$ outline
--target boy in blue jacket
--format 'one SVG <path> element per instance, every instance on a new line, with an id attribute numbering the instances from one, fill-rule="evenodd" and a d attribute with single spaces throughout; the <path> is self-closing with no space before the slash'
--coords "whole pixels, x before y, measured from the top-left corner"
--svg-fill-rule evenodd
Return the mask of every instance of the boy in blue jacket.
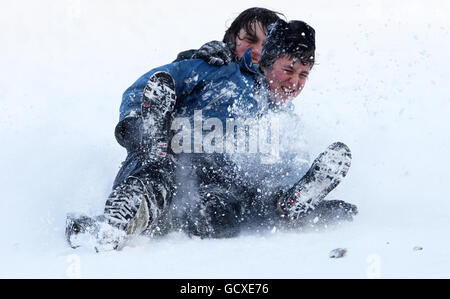
<path id="1" fill-rule="evenodd" d="M 291 102 L 302 90 L 314 62 L 315 46 L 315 33 L 313 28 L 301 21 L 286 22 L 279 19 L 269 30 L 258 68 L 253 64 L 251 50 L 245 53 L 239 63 L 232 63 L 220 67 L 211 65 L 200 59 L 185 60 L 154 69 L 144 75 L 125 91 L 120 111 L 120 121 L 116 128 L 116 138 L 127 149 L 128 155 L 114 182 L 113 190 L 105 205 L 104 217 L 107 223 L 123 234 L 113 242 L 117 248 L 124 239 L 141 234 L 164 234 L 175 228 L 199 237 L 234 237 L 244 228 L 257 226 L 266 228 L 283 223 L 288 225 L 305 223 L 306 219 L 334 218 L 349 219 L 357 212 L 355 206 L 339 201 L 323 201 L 324 197 L 337 186 L 347 172 L 351 162 L 350 150 L 343 143 L 334 143 L 313 162 L 311 168 L 292 185 L 273 188 L 269 185 L 283 177 L 277 177 L 276 166 L 257 162 L 257 168 L 269 168 L 270 180 L 260 179 L 253 163 L 262 156 L 258 153 L 239 159 L 232 142 L 231 151 L 222 151 L 220 145 L 227 142 L 222 138 L 236 135 L 234 124 L 227 133 L 229 120 L 243 120 L 252 123 L 272 113 L 282 113 L 291 108 Z M 207 150 L 211 145 L 202 143 L 213 130 L 215 134 L 213 151 Z M 201 128 L 210 125 L 206 131 Z M 289 164 L 292 160 L 281 161 Z"/>

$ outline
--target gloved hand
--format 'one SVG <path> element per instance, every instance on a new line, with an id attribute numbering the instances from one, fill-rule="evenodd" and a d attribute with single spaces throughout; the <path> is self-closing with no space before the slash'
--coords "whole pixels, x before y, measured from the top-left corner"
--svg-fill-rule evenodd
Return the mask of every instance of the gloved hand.
<path id="1" fill-rule="evenodd" d="M 208 64 L 218 66 L 226 65 L 235 60 L 234 49 L 234 45 L 230 43 L 226 43 L 218 41 L 212 41 L 205 44 L 199 49 L 195 53 L 192 58 L 197 58 L 205 60 Z"/>

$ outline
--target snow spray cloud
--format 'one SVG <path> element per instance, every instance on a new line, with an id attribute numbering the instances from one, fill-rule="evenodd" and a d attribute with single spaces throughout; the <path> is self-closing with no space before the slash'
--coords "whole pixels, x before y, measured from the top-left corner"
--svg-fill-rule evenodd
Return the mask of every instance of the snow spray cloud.
<path id="1" fill-rule="evenodd" d="M 224 120 L 217 118 L 209 118 L 203 119 L 203 115 L 202 110 L 194 110 L 193 125 L 188 117 L 178 117 L 173 120 L 171 126 L 171 130 L 175 131 L 170 144 L 172 150 L 175 154 L 184 153 L 205 153 L 210 154 L 214 153 L 241 154 L 261 154 L 261 162 L 265 164 L 270 164 L 275 162 L 279 158 L 280 142 L 280 123 L 279 118 L 275 117 L 269 118 L 249 118 L 243 119 L 227 118 Z"/>

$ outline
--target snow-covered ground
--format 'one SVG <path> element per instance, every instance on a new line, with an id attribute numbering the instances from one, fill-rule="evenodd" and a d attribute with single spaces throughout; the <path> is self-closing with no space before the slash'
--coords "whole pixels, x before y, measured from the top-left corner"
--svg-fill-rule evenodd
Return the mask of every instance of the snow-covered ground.
<path id="1" fill-rule="evenodd" d="M 173 1 L 49 0 L 31 1 L 1 1 L 0 8 L 0 200 L 0 277 L 56 277 L 235 278 L 405 278 L 450 277 L 450 199 L 448 170 L 450 166 L 450 70 L 449 1 L 424 1 L 254 1 L 230 0 L 219 4 L 212 1 Z M 304 91 L 294 103 L 306 126 L 305 135 L 314 156 L 336 139 L 349 144 L 353 154 L 352 168 L 345 180 L 330 196 L 357 204 L 360 211 L 354 222 L 323 231 L 255 233 L 232 239 L 210 240 L 193 240 L 178 232 L 157 240 L 142 240 L 122 251 L 97 254 L 87 249 L 71 250 L 64 241 L 64 222 L 67 211 L 100 214 L 125 151 L 115 141 L 113 132 L 123 91 L 142 74 L 152 68 L 172 61 L 179 51 L 198 47 L 206 41 L 222 38 L 225 28 L 239 12 L 253 6 L 261 6 L 284 12 L 288 19 L 303 19 L 314 27 L 317 34 L 317 62 Z M 349 249 L 343 259 L 329 259 L 329 251 L 339 247 Z M 424 250 L 412 250 L 419 245 Z"/>

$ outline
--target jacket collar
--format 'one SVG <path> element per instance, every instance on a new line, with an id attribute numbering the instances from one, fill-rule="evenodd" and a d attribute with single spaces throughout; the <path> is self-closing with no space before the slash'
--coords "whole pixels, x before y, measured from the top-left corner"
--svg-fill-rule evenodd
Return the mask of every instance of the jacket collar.
<path id="1" fill-rule="evenodd" d="M 243 56 L 240 61 L 239 66 L 240 64 L 240 69 L 246 72 L 254 74 L 257 74 L 258 72 L 257 68 L 253 65 L 251 54 L 251 48 L 248 48 Z"/>

